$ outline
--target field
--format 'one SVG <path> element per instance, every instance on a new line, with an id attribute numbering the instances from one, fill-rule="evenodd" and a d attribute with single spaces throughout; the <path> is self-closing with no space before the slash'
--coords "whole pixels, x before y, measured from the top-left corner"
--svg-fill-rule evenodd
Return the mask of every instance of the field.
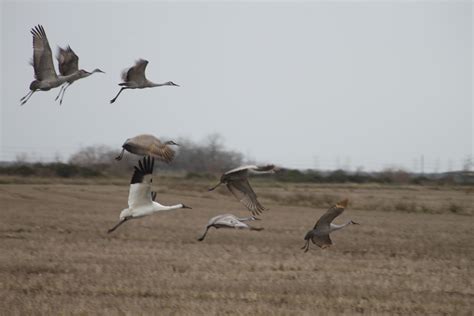
<path id="1" fill-rule="evenodd" d="M 378 185 L 306 185 L 254 182 L 255 190 L 268 210 L 254 225 L 264 227 L 264 231 L 211 230 L 203 242 L 196 241 L 211 216 L 226 213 L 247 216 L 248 212 L 223 188 L 210 193 L 205 189 L 215 181 L 158 178 L 158 200 L 164 204 L 184 203 L 193 207 L 127 222 L 111 235 L 105 232 L 117 222 L 119 211 L 127 206 L 128 179 L 97 182 L 89 180 L 56 182 L 50 179 L 38 180 L 20 184 L 18 179 L 1 179 L 0 190 L 0 314 L 123 314 L 221 315 L 225 314 L 258 315 L 406 314 L 453 315 L 472 315 L 474 310 L 473 187 L 382 186 Z M 349 208 L 334 222 L 341 223 L 351 219 L 360 223 L 332 234 L 333 246 L 323 250 L 313 245 L 308 253 L 302 252 L 303 237 L 329 205 L 345 197 L 350 199 Z"/>

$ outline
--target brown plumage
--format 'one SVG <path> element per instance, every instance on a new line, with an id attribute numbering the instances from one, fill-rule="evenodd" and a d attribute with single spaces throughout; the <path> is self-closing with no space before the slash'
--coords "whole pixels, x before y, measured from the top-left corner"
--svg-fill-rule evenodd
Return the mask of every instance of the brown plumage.
<path id="1" fill-rule="evenodd" d="M 321 248 L 326 248 L 332 245 L 332 242 L 329 235 L 332 232 L 341 229 L 350 224 L 358 224 L 351 220 L 345 224 L 339 225 L 332 224 L 332 221 L 337 217 L 344 211 L 348 204 L 348 199 L 344 199 L 333 206 L 326 211 L 318 220 L 315 225 L 313 229 L 307 232 L 305 236 L 305 245 L 300 249 L 305 249 L 306 253 L 309 249 L 309 244 L 310 240 L 315 244 Z"/>
<path id="2" fill-rule="evenodd" d="M 126 140 L 122 147 L 122 151 L 119 156 L 116 157 L 117 160 L 121 160 L 125 150 L 131 153 L 143 156 L 151 156 L 155 158 L 159 159 L 167 163 L 169 163 L 174 159 L 175 153 L 173 149 L 168 145 L 178 145 L 173 141 L 161 142 L 159 139 L 152 135 L 146 134 L 142 134 Z"/>

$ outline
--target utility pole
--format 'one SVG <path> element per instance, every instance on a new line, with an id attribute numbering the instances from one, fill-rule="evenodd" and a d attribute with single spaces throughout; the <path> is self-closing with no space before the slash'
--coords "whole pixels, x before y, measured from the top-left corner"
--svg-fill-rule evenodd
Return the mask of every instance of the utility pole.
<path id="1" fill-rule="evenodd" d="M 424 173 L 424 156 L 422 153 L 420 163 L 420 169 L 422 176 Z"/>
<path id="2" fill-rule="evenodd" d="M 318 156 L 314 156 L 313 159 L 313 166 L 314 170 L 319 170 L 319 160 Z"/>

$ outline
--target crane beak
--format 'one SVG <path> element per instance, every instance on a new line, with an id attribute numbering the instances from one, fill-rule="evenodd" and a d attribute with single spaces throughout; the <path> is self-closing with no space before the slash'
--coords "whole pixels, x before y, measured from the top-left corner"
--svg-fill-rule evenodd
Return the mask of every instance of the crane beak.
<path id="1" fill-rule="evenodd" d="M 191 209 L 192 209 L 192 208 L 184 204 L 182 204 L 182 208 Z"/>

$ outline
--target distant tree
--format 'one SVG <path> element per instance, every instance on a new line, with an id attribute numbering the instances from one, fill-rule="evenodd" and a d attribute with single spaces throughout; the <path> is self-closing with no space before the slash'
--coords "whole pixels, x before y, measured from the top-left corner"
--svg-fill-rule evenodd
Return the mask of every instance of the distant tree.
<path id="1" fill-rule="evenodd" d="M 81 166 L 100 165 L 105 165 L 114 162 L 114 158 L 116 154 L 110 147 L 102 145 L 96 146 L 88 146 L 81 149 L 70 157 L 69 163 Z"/>

